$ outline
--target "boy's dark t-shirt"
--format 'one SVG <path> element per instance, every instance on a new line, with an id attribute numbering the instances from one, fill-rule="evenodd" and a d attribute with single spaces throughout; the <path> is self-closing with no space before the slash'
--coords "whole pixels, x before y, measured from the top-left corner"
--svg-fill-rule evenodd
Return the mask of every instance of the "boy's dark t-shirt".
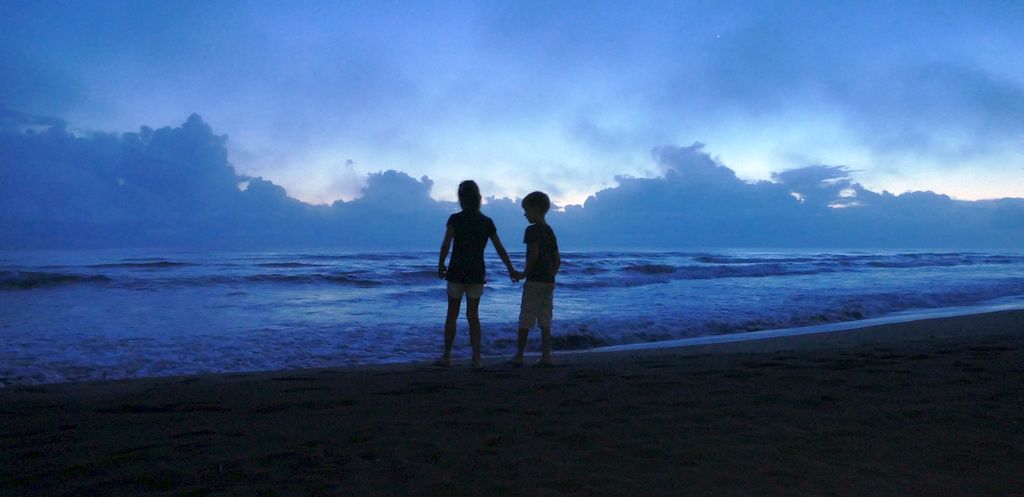
<path id="1" fill-rule="evenodd" d="M 527 244 L 528 258 L 531 244 L 536 242 L 539 251 L 537 262 L 529 273 L 525 275 L 527 281 L 555 283 L 555 272 L 554 268 L 555 258 L 558 249 L 557 240 L 551 227 L 546 224 L 533 224 L 526 228 L 523 242 Z"/>
<path id="2" fill-rule="evenodd" d="M 446 225 L 454 229 L 454 245 L 447 273 L 446 280 L 452 282 L 466 284 L 485 284 L 485 275 L 484 252 L 488 240 L 496 231 L 496 227 L 490 218 L 478 212 L 469 212 L 464 211 L 451 215 Z"/>

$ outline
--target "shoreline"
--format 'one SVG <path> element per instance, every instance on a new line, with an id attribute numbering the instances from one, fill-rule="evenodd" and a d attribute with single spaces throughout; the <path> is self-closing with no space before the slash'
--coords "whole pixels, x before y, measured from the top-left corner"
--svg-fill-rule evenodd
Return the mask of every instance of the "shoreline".
<path id="1" fill-rule="evenodd" d="M 856 332 L 866 328 L 954 317 L 972 316 L 1009 311 L 1024 311 L 1024 296 L 1012 296 L 973 305 L 902 311 L 873 318 L 828 323 L 797 327 L 720 334 L 650 342 L 640 342 L 581 349 L 554 351 L 555 357 L 572 360 L 587 356 L 626 353 L 654 354 L 662 351 L 683 354 L 692 348 L 725 344 L 752 342 L 810 335 Z M 141 376 L 111 379 L 31 383 L 0 384 L 0 390 L 61 385 L 87 385 L 95 383 L 123 382 L 225 375 L 244 375 L 329 370 L 346 371 L 372 370 L 408 367 L 421 367 L 431 365 L 431 361 L 415 360 L 398 360 L 391 362 L 385 362 L 314 367 L 237 371 L 218 371 L 160 376 Z M 485 355 L 482 359 L 486 367 L 503 366 L 509 355 Z M 453 358 L 452 367 L 466 367 L 469 363 L 469 358 Z M 528 351 L 526 357 L 536 357 L 540 353 Z M 757 350 L 758 346 L 753 344 L 753 349 Z"/>
<path id="2" fill-rule="evenodd" d="M 842 332 L 795 335 L 683 347 L 556 355 L 556 368 L 493 366 L 480 370 L 401 364 L 67 383 L 0 389 L 0 482 L 15 495 L 623 495 L 1012 495 L 1024 485 L 1024 310 L 1005 311 L 880 325 Z"/>
<path id="3" fill-rule="evenodd" d="M 805 326 L 704 336 L 661 341 L 606 346 L 577 351 L 566 351 L 561 353 L 574 353 L 638 351 L 657 349 L 669 349 L 705 345 L 749 341 L 807 335 L 852 331 L 891 324 L 898 324 L 937 319 L 988 314 L 998 312 L 1024 310 L 1024 296 L 1014 296 L 976 305 L 943 307 L 930 309 L 914 309 L 892 313 L 878 317 Z"/>

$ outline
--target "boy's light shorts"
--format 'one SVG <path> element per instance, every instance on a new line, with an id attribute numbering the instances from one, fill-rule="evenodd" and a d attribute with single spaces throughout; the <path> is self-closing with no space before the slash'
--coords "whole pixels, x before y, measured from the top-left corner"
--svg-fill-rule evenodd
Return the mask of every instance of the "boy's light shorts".
<path id="1" fill-rule="evenodd" d="M 450 298 L 458 300 L 461 300 L 464 293 L 468 298 L 476 300 L 481 298 L 484 288 L 484 284 L 466 284 L 448 281 L 447 286 L 447 293 Z"/>
<path id="2" fill-rule="evenodd" d="M 553 311 L 553 291 L 555 287 L 554 283 L 528 281 L 524 283 L 519 322 L 519 329 L 530 329 L 536 324 L 543 328 L 547 328 L 551 326 Z"/>

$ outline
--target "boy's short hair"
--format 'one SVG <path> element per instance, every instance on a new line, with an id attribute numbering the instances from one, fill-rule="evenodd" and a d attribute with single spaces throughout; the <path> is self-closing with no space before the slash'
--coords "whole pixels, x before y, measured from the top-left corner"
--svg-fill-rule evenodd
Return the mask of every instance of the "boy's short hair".
<path id="1" fill-rule="evenodd" d="M 458 199 L 460 206 L 463 210 L 476 211 L 480 210 L 482 199 L 478 185 L 472 180 L 467 180 L 460 183 L 458 189 Z"/>
<path id="2" fill-rule="evenodd" d="M 535 207 L 538 208 L 545 214 L 550 210 L 550 200 L 548 195 L 539 191 L 535 191 L 523 197 L 521 204 L 523 208 Z"/>

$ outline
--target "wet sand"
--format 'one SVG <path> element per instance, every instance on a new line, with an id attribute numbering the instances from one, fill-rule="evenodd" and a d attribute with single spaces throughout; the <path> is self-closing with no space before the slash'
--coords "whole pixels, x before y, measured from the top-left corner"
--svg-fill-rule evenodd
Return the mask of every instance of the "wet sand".
<path id="1" fill-rule="evenodd" d="M 1021 495 L 1024 487 L 1024 310 L 887 325 L 844 332 L 670 349 L 563 355 L 557 368 L 514 368 L 493 362 L 484 371 L 411 365 L 183 377 L 0 389 L 0 495 L 362 495 L 736 495 Z"/>

